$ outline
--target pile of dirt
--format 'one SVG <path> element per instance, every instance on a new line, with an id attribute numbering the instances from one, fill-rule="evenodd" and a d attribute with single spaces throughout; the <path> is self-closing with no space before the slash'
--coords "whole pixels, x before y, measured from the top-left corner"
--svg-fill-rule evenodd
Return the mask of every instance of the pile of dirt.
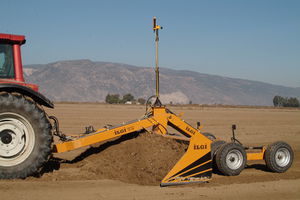
<path id="1" fill-rule="evenodd" d="M 124 136 L 116 140 L 105 143 L 97 147 L 91 147 L 72 161 L 61 164 L 59 170 L 49 173 L 44 174 L 43 179 L 61 180 L 79 180 L 112 179 L 119 180 L 124 182 L 145 185 L 157 185 L 172 168 L 185 152 L 187 145 L 175 140 L 166 138 L 155 134 L 145 133 L 136 134 L 138 133 L 124 137 Z"/>

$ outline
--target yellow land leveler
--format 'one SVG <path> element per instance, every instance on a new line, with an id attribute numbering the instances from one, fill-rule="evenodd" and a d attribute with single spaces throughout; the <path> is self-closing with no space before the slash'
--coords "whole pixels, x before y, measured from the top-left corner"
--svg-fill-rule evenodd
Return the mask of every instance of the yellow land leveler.
<path id="1" fill-rule="evenodd" d="M 238 175 L 245 168 L 247 160 L 265 160 L 268 169 L 273 172 L 282 173 L 289 169 L 293 161 L 293 150 L 287 143 L 279 141 L 267 146 L 251 147 L 243 146 L 235 137 L 235 132 L 236 126 L 232 124 L 232 129 L 233 135 L 229 143 L 216 139 L 214 135 L 207 133 L 200 133 L 201 126 L 198 121 L 196 129 L 190 125 L 163 105 L 159 98 L 159 77 L 158 54 L 159 30 L 163 28 L 157 24 L 155 16 L 153 19 L 153 30 L 155 34 L 156 54 L 156 95 L 149 98 L 146 104 L 146 113 L 142 118 L 123 124 L 116 126 L 108 126 L 99 130 L 89 129 L 86 134 L 77 137 L 61 134 L 58 127 L 58 120 L 52 116 L 48 117 L 41 114 L 36 118 L 41 126 L 49 121 L 54 120 L 51 124 L 51 138 L 46 132 L 50 130 L 47 128 L 36 127 L 31 118 L 26 119 L 27 114 L 22 111 L 13 111 L 9 108 L 0 110 L 0 178 L 24 178 L 36 172 L 47 160 L 52 153 L 59 153 L 68 151 L 113 139 L 127 134 L 152 128 L 153 132 L 157 134 L 175 139 L 190 142 L 186 152 L 182 157 L 163 179 L 160 185 L 165 186 L 190 183 L 205 182 L 211 180 L 213 167 L 225 175 L 230 176 Z M 13 107 L 17 110 L 17 106 L 11 105 L 4 100 L 11 99 L 12 102 L 20 103 L 24 101 L 28 108 L 32 105 L 35 98 L 31 97 L 28 103 L 18 95 L 7 92 L 1 95 L 0 89 L 0 106 L 6 105 Z M 48 151 L 46 147 L 51 146 L 52 140 L 52 135 L 60 137 L 60 141 L 52 146 L 54 147 Z M 168 125 L 176 130 L 177 134 L 172 134 L 168 133 Z M 40 129 L 42 132 L 40 137 L 36 131 Z M 32 115 L 40 113 L 34 110 L 33 110 Z M 12 148 L 15 144 L 12 142 L 18 142 L 19 144 Z M 155 99 L 150 104 L 149 103 L 151 99 Z"/>

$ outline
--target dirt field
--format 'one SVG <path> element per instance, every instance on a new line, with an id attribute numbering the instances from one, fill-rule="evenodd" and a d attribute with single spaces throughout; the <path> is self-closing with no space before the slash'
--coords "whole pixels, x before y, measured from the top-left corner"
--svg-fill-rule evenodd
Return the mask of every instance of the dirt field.
<path id="1" fill-rule="evenodd" d="M 197 199 L 205 198 L 212 199 L 300 199 L 300 110 L 292 109 L 250 108 L 195 107 L 169 107 L 175 114 L 184 113 L 183 118 L 194 126 L 198 120 L 204 125 L 203 132 L 212 132 L 218 137 L 229 141 L 231 134 L 231 124 L 237 124 L 237 136 L 240 141 L 247 145 L 267 144 L 279 140 L 283 140 L 291 144 L 295 152 L 294 164 L 288 172 L 281 174 L 272 173 L 267 171 L 263 162 L 255 163 L 248 163 L 247 168 L 237 177 L 227 177 L 213 173 L 213 179 L 208 183 L 163 188 L 159 188 L 159 183 L 166 173 L 176 162 L 184 152 L 186 146 L 175 141 L 144 133 L 139 136 L 131 135 L 133 139 L 129 140 L 120 139 L 104 144 L 67 153 L 54 155 L 55 159 L 49 162 L 41 178 L 31 177 L 24 180 L 0 180 L 0 187 L 1 199 L 71 199 L 75 200 L 90 199 Z M 100 128 L 107 124 L 117 124 L 139 118 L 143 115 L 145 110 L 144 106 L 122 105 L 84 104 L 61 104 L 56 104 L 55 110 L 47 110 L 48 114 L 57 116 L 61 124 L 61 129 L 64 133 L 73 134 L 84 132 L 84 126 L 92 125 L 96 128 Z"/>

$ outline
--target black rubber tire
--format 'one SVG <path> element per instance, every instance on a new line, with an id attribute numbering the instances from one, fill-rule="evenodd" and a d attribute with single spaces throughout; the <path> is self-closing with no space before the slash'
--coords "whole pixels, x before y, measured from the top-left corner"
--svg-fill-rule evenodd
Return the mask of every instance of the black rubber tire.
<path id="1" fill-rule="evenodd" d="M 213 134 L 208 132 L 203 132 L 205 133 L 201 133 L 209 139 L 213 141 L 217 139 L 216 138 Z"/>
<path id="2" fill-rule="evenodd" d="M 245 168 L 247 159 L 246 152 L 243 146 L 239 144 L 235 143 L 226 143 L 221 146 L 216 153 L 215 159 L 217 166 L 218 170 L 224 175 L 229 176 L 234 176 L 239 175 L 244 168 Z M 238 166 L 233 167 L 228 165 L 226 161 L 228 155 L 233 155 L 231 154 L 239 156 L 238 164 L 235 164 Z M 230 159 L 233 159 L 233 162 L 237 159 L 233 157 Z"/>
<path id="3" fill-rule="evenodd" d="M 2 93 L 0 96 L 0 114 L 5 120 L 6 113 L 12 113 L 12 116 L 19 116 L 27 120 L 32 128 L 31 129 L 31 138 L 34 138 L 33 142 L 34 146 L 32 145 L 28 145 L 28 148 L 32 148 L 25 157 L 20 160 L 20 163 L 14 163 L 3 156 L 0 157 L 2 159 L 2 165 L 0 165 L 0 179 L 25 178 L 31 175 L 33 175 L 39 172 L 45 162 L 50 158 L 53 139 L 51 132 L 51 126 L 48 120 L 44 111 L 40 108 L 33 102 L 29 100 L 18 94 Z"/>
<path id="4" fill-rule="evenodd" d="M 212 162 L 213 172 L 217 173 L 219 172 L 216 162 L 216 154 L 220 147 L 226 143 L 226 141 L 220 140 L 216 140 L 212 142 L 211 145 L 211 152 Z"/>
<path id="5" fill-rule="evenodd" d="M 214 157 L 219 149 L 222 145 L 226 144 L 226 141 L 222 140 L 216 140 L 212 142 L 211 145 L 211 151 L 212 157 Z"/>
<path id="6" fill-rule="evenodd" d="M 267 147 L 264 157 L 265 162 L 268 169 L 273 172 L 282 173 L 288 170 L 291 166 L 293 162 L 294 156 L 293 150 L 292 149 L 290 145 L 282 141 L 278 141 L 278 142 L 273 143 Z M 281 167 L 279 161 L 276 161 L 276 156 L 277 153 L 281 153 L 281 155 L 279 154 L 277 155 L 278 157 L 278 159 L 287 159 L 282 161 L 285 163 L 281 163 Z M 284 158 L 282 158 L 282 156 L 287 156 Z M 279 157 L 280 155 L 281 157 L 281 158 Z"/>

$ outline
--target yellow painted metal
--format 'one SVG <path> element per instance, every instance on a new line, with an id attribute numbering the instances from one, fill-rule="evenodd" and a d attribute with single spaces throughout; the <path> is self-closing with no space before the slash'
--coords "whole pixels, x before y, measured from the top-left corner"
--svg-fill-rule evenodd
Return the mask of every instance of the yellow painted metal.
<path id="1" fill-rule="evenodd" d="M 248 161 L 253 160 L 263 160 L 264 158 L 264 154 L 266 149 L 264 146 L 260 152 L 247 152 L 247 159 Z"/>
<path id="2" fill-rule="evenodd" d="M 207 181 L 211 179 L 211 170 L 212 171 L 210 151 L 211 151 L 210 146 L 211 141 L 203 136 L 199 132 L 191 137 L 189 146 L 187 151 L 171 170 L 164 178 L 162 181 L 162 184 L 173 184 L 185 182 L 200 182 Z M 194 176 L 200 175 L 207 172 L 210 172 L 207 176 L 193 177 Z M 201 160 L 205 155 L 209 155 L 207 159 Z"/>
<path id="3" fill-rule="evenodd" d="M 190 125 L 186 122 L 174 114 L 170 114 L 169 118 L 168 119 L 168 120 L 172 125 L 178 129 L 179 129 L 183 132 L 184 132 L 190 136 L 191 137 L 195 135 L 196 133 L 200 133 L 198 132 L 200 131 Z M 209 140 L 206 137 L 201 134 L 202 135 L 204 140 Z"/>
<path id="4" fill-rule="evenodd" d="M 167 133 L 167 124 L 169 115 L 166 111 L 165 107 L 154 107 L 153 110 L 153 118 L 151 118 L 157 122 L 157 125 L 153 126 L 153 132 L 157 134 L 166 135 Z"/>
<path id="5" fill-rule="evenodd" d="M 81 137 L 80 137 L 75 140 L 65 142 L 54 145 L 53 153 L 59 153 L 69 151 L 82 147 L 101 142 L 108 140 L 127 134 L 140 130 L 152 127 L 156 130 L 156 133 L 163 135 L 167 133 L 167 121 L 170 114 L 167 113 L 165 107 L 155 107 L 150 110 L 150 112 L 153 115 L 151 117 L 143 118 L 143 119 L 128 123 L 114 128 L 108 129 L 98 129 L 95 133 Z"/>
<path id="6" fill-rule="evenodd" d="M 212 169 L 211 162 L 212 162 L 211 155 L 211 141 L 203 135 L 196 129 L 194 128 L 174 114 L 170 114 L 168 120 L 170 124 L 178 130 L 185 133 L 186 135 L 190 137 L 190 143 L 187 151 L 171 170 L 164 178 L 162 181 L 162 185 L 167 184 L 165 185 L 182 183 L 189 182 L 200 182 L 207 181 L 211 179 L 211 173 Z M 199 175 L 204 174 L 203 177 Z"/>
<path id="7" fill-rule="evenodd" d="M 78 138 L 78 139 L 61 143 L 55 144 L 54 147 L 53 152 L 55 153 L 59 153 L 73 150 L 78 148 L 105 141 L 111 139 L 137 131 L 142 129 L 156 125 L 157 125 L 157 122 L 151 118 L 147 118 L 145 119 L 139 120 L 131 123 L 125 124 L 125 125 L 103 131 L 103 129 L 98 129 L 102 131 L 97 131 L 93 134 Z"/>
<path id="8" fill-rule="evenodd" d="M 81 137 L 80 137 L 75 140 L 65 142 L 56 144 L 54 146 L 53 153 L 59 153 L 76 149 L 82 147 L 101 142 L 108 140 L 127 134 L 143 129 L 151 127 L 156 130 L 154 132 L 163 135 L 167 134 L 167 124 L 171 114 L 167 113 L 166 108 L 164 107 L 153 107 L 150 111 L 152 114 L 152 116 L 145 118 L 119 126 L 114 128 L 108 129 L 104 129 L 102 128 L 96 131 L 95 133 Z"/>
<path id="9" fill-rule="evenodd" d="M 161 26 L 159 25 L 155 25 L 157 26 L 153 27 L 153 30 L 157 30 L 161 29 Z"/>

